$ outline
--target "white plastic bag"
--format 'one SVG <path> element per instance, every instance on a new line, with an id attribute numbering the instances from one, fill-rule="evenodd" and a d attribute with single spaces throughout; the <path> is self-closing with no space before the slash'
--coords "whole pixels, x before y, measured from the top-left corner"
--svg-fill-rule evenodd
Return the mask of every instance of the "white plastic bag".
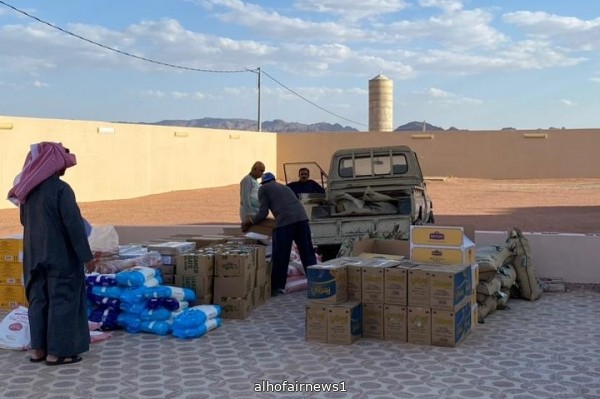
<path id="1" fill-rule="evenodd" d="M 88 239 L 92 252 L 111 253 L 118 253 L 119 247 L 119 238 L 116 229 L 111 225 L 105 225 L 103 226 L 94 226 L 92 229 Z"/>
<path id="2" fill-rule="evenodd" d="M 21 306 L 11 311 L 0 323 L 0 349 L 19 350 L 28 350 L 31 342 L 28 314 L 28 308 Z"/>

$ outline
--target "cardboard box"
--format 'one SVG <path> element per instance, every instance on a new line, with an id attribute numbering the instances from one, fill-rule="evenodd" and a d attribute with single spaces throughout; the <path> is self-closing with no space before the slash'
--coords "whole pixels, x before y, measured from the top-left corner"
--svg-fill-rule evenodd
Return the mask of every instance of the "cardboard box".
<path id="1" fill-rule="evenodd" d="M 170 241 L 168 242 L 162 242 L 152 243 L 148 245 L 148 251 L 156 251 L 163 255 L 176 255 L 191 252 L 195 250 L 195 243 L 191 242 L 184 242 Z"/>
<path id="2" fill-rule="evenodd" d="M 455 310 L 466 298 L 469 302 L 471 299 L 471 266 L 441 266 L 434 268 L 430 268 L 430 307 L 440 309 Z"/>
<path id="3" fill-rule="evenodd" d="M 457 346 L 466 336 L 465 332 L 468 333 L 471 319 L 471 304 L 467 303 L 457 310 L 431 309 L 431 344 L 436 346 L 453 347 Z"/>
<path id="4" fill-rule="evenodd" d="M 187 288 L 195 292 L 197 298 L 208 296 L 212 296 L 214 288 L 213 283 L 213 276 L 193 275 L 184 275 L 176 274 L 174 280 L 175 286 L 183 288 Z"/>
<path id="5" fill-rule="evenodd" d="M 409 261 L 403 261 L 398 266 L 391 268 L 384 268 L 384 303 L 388 304 L 407 305 L 408 303 L 408 270 L 417 266 L 417 264 Z"/>
<path id="6" fill-rule="evenodd" d="M 405 259 L 405 255 L 382 254 L 378 253 L 377 253 L 364 252 L 359 254 L 359 258 L 366 259 L 378 259 L 391 260 L 400 261 Z"/>
<path id="7" fill-rule="evenodd" d="M 215 297 L 215 303 L 221 306 L 222 313 L 221 317 L 225 319 L 245 319 L 250 313 L 252 311 L 251 300 L 250 298 L 242 298 L 220 297 Z"/>
<path id="8" fill-rule="evenodd" d="M 0 262 L 8 262 L 6 263 L 15 262 L 22 262 L 23 258 L 23 240 L 15 238 L 0 238 Z"/>
<path id="9" fill-rule="evenodd" d="M 243 298 L 250 294 L 254 287 L 255 279 L 255 270 L 247 269 L 243 274 L 236 276 L 218 276 L 214 277 L 214 293 L 216 297 L 232 297 Z"/>
<path id="10" fill-rule="evenodd" d="M 253 224 L 249 229 L 249 232 L 251 232 L 264 235 L 271 236 L 274 228 L 276 227 L 276 223 L 275 219 L 269 218 L 267 218 L 257 224 Z"/>
<path id="11" fill-rule="evenodd" d="M 408 343 L 427 345 L 431 345 L 431 308 L 408 306 L 407 323 L 407 339 Z"/>
<path id="12" fill-rule="evenodd" d="M 174 275 L 176 270 L 176 266 L 174 265 L 168 265 L 162 264 L 164 265 L 160 265 L 159 268 L 163 277 L 166 275 Z"/>
<path id="13" fill-rule="evenodd" d="M 306 305 L 305 341 L 311 341 L 327 343 L 328 329 L 327 321 L 328 319 L 328 306 L 324 304 L 312 303 Z"/>
<path id="14" fill-rule="evenodd" d="M 430 225 L 410 225 L 410 242 L 415 245 L 434 246 L 442 246 L 461 247 L 464 243 L 465 233 L 463 227 L 442 226 Z"/>
<path id="15" fill-rule="evenodd" d="M 410 255 L 410 246 L 409 241 L 401 240 L 366 239 L 368 240 L 355 241 L 353 244 L 352 256 L 358 256 L 362 253 L 368 253 L 382 255 L 400 255 L 405 257 Z"/>
<path id="16" fill-rule="evenodd" d="M 348 270 L 347 293 L 347 299 L 350 301 L 362 301 L 362 267 L 358 265 L 351 264 L 347 266 Z"/>
<path id="17" fill-rule="evenodd" d="M 16 308 L 21 305 L 27 307 L 28 305 L 25 293 L 25 288 L 20 285 L 0 285 L 0 310 L 8 310 Z"/>
<path id="18" fill-rule="evenodd" d="M 475 245 L 471 240 L 464 236 L 465 243 L 460 247 L 440 246 L 421 246 L 411 244 L 410 260 L 415 262 L 435 264 L 456 265 L 470 265 L 476 262 L 476 250 Z"/>
<path id="19" fill-rule="evenodd" d="M 161 263 L 164 265 L 176 265 L 177 263 L 177 256 L 175 255 L 162 255 L 161 258 Z"/>
<path id="20" fill-rule="evenodd" d="M 215 275 L 222 277 L 243 276 L 247 270 L 256 270 L 256 263 L 255 265 L 256 258 L 254 252 L 238 252 L 230 251 L 228 252 L 222 252 L 215 257 Z"/>
<path id="21" fill-rule="evenodd" d="M 195 252 L 197 253 L 183 254 L 177 256 L 176 274 L 181 275 L 190 275 L 211 276 L 215 274 L 214 270 L 215 268 L 215 255 L 202 252 Z"/>
<path id="22" fill-rule="evenodd" d="M 22 263 L 18 262 L 6 262 L 0 261 L 0 284 L 13 285 L 24 285 L 23 271 L 23 267 Z"/>
<path id="23" fill-rule="evenodd" d="M 346 265 L 334 264 L 329 264 L 327 262 L 317 265 L 309 266 L 307 269 L 308 293 L 308 299 L 312 301 L 331 304 L 339 304 L 347 301 L 347 290 L 348 270 Z"/>
<path id="24" fill-rule="evenodd" d="M 408 299 L 407 301 L 409 306 L 430 308 L 430 303 L 431 290 L 430 281 L 430 271 L 420 265 L 408 270 Z"/>
<path id="25" fill-rule="evenodd" d="M 384 305 L 380 303 L 363 303 L 362 306 L 363 328 L 362 326 L 363 333 L 363 337 L 384 340 Z"/>
<path id="26" fill-rule="evenodd" d="M 352 301 L 328 306 L 327 329 L 328 329 L 327 340 L 329 344 L 337 344 L 348 345 L 353 343 L 360 339 L 362 335 L 362 308 L 360 302 Z"/>
<path id="27" fill-rule="evenodd" d="M 173 285 L 173 287 L 176 283 L 174 274 L 163 274 L 162 277 L 163 281 L 162 284 L 165 285 Z"/>
<path id="28" fill-rule="evenodd" d="M 407 316 L 408 314 L 407 307 L 402 305 L 384 304 L 384 340 L 388 341 L 403 342 L 403 343 L 407 342 Z"/>

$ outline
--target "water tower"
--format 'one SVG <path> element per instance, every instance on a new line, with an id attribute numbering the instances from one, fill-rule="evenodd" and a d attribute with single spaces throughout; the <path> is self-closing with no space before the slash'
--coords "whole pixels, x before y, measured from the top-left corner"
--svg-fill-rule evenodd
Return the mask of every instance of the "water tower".
<path id="1" fill-rule="evenodd" d="M 393 131 L 393 82 L 381 73 L 369 81 L 369 131 L 385 131 L 389 132 Z"/>

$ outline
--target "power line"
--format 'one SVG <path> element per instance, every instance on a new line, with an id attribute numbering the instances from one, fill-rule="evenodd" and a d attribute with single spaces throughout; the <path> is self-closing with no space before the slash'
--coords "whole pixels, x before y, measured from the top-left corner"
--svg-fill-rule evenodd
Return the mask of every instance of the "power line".
<path id="1" fill-rule="evenodd" d="M 336 117 L 358 125 L 367 126 L 366 124 L 354 121 L 334 113 L 322 107 L 301 95 L 285 85 L 273 77 L 263 70 L 262 73 L 276 83 L 298 97 L 312 105 Z"/>
<path id="2" fill-rule="evenodd" d="M 1 4 L 17 12 L 48 26 L 61 32 L 94 45 L 113 52 L 147 62 L 163 66 L 179 69 L 199 72 L 216 73 L 241 73 L 250 72 L 259 74 L 263 74 L 282 87 L 301 99 L 319 109 L 336 117 L 357 125 L 366 126 L 366 124 L 349 119 L 328 110 L 322 107 L 301 95 L 276 79 L 260 68 L 246 68 L 235 70 L 219 70 L 207 69 L 183 66 L 156 60 L 134 54 L 111 47 L 76 34 L 28 13 L 9 4 L 4 1 L 0 0 Z"/>
<path id="3" fill-rule="evenodd" d="M 15 7 L 1 0 L 0 0 L 0 4 L 7 6 L 15 11 L 35 20 L 50 27 L 58 30 L 66 34 L 113 52 L 140 60 L 164 66 L 180 69 L 200 72 L 221 73 L 233 73 L 256 72 L 256 69 L 252 69 L 246 68 L 238 70 L 218 70 L 197 68 L 177 65 L 165 62 L 154 60 L 146 57 L 140 56 L 105 45 L 68 31 L 58 26 L 43 20 L 37 17 Z"/>

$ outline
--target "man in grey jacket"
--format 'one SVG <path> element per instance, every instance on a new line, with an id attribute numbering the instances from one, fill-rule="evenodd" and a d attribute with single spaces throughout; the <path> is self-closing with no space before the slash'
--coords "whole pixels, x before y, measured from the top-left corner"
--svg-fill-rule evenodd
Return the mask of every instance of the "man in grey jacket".
<path id="1" fill-rule="evenodd" d="M 272 239 L 272 273 L 271 278 L 272 286 L 271 295 L 275 296 L 284 293 L 287 280 L 287 272 L 291 253 L 292 243 L 296 243 L 305 272 L 307 267 L 316 264 L 316 257 L 312 242 L 308 218 L 303 206 L 290 188 L 277 182 L 275 177 L 270 171 L 263 174 L 258 194 L 260 206 L 258 213 L 242 225 L 242 230 L 247 231 L 251 225 L 259 223 L 266 218 L 270 210 L 274 215 L 276 222 L 276 227 L 273 232 Z"/>

